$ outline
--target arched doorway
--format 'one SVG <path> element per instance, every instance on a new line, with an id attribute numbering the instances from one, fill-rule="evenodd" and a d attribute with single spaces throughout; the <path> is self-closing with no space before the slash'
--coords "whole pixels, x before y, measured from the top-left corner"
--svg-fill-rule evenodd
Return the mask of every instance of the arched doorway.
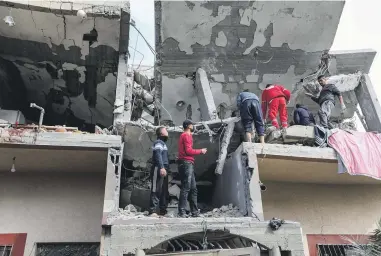
<path id="1" fill-rule="evenodd" d="M 193 255 L 196 253 L 202 255 L 225 255 L 225 252 L 229 252 L 229 255 L 248 255 L 252 256 L 267 255 L 260 252 L 267 252 L 268 248 L 250 239 L 236 235 L 224 230 L 206 230 L 202 232 L 191 233 L 170 239 L 159 244 L 145 251 L 145 255 L 186 255 L 190 253 Z M 236 251 L 237 254 L 230 254 Z"/>

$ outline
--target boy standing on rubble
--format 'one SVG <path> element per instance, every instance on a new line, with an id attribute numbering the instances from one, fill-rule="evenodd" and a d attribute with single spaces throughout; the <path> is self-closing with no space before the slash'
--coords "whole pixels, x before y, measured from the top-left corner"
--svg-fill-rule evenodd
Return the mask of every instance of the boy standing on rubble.
<path id="1" fill-rule="evenodd" d="M 151 188 L 150 205 L 149 214 L 152 216 L 157 216 L 156 210 L 159 206 L 159 214 L 164 216 L 167 212 L 168 184 L 168 177 L 167 173 L 169 169 L 168 150 L 166 143 L 168 137 L 168 133 L 165 127 L 159 127 L 156 131 L 157 139 L 153 145 L 153 163 L 151 173 Z"/>
<path id="2" fill-rule="evenodd" d="M 263 119 L 259 102 L 259 98 L 253 93 L 245 91 L 238 94 L 237 99 L 237 107 L 240 112 L 241 120 L 243 126 L 245 131 L 245 142 L 252 142 L 252 135 L 253 131 L 252 127 L 253 121 L 260 140 L 260 143 L 264 143 L 264 126 Z"/>
<path id="3" fill-rule="evenodd" d="M 310 97 L 310 98 L 321 106 L 318 112 L 320 123 L 321 126 L 327 129 L 333 128 L 330 122 L 331 113 L 335 106 L 335 95 L 339 98 L 341 106 L 341 111 L 343 114 L 346 108 L 341 93 L 334 84 L 328 84 L 327 80 L 323 74 L 318 77 L 318 83 L 321 85 L 322 89 L 318 98 L 308 93 L 305 94 Z"/>
<path id="4" fill-rule="evenodd" d="M 193 149 L 193 140 L 192 136 L 193 128 L 193 122 L 190 120 L 185 120 L 183 123 L 184 132 L 180 136 L 178 144 L 178 169 L 181 181 L 181 188 L 179 201 L 178 208 L 178 213 L 179 217 L 186 217 L 186 212 L 185 210 L 187 202 L 188 196 L 189 195 L 190 210 L 192 217 L 196 217 L 200 216 L 199 211 L 197 204 L 197 190 L 195 177 L 194 170 L 194 155 L 206 154 L 207 150 L 206 148 L 200 149 Z"/>
<path id="5" fill-rule="evenodd" d="M 275 128 L 278 129 L 280 128 L 277 118 L 278 112 L 280 119 L 282 128 L 284 129 L 288 127 L 288 122 L 287 103 L 289 102 L 291 95 L 290 91 L 286 89 L 282 86 L 278 84 L 268 84 L 262 93 L 262 113 L 265 118 L 267 117 Z"/>

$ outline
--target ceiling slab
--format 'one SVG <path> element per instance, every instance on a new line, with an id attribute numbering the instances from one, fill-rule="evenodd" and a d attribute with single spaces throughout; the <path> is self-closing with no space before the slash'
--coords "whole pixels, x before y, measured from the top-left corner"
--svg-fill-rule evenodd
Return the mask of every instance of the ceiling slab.
<path id="1" fill-rule="evenodd" d="M 0 172 L 10 172 L 11 170 L 14 158 L 16 172 L 102 172 L 106 172 L 108 152 L 104 150 L 77 150 L 53 149 L 34 147 L 23 148 L 19 147 L 14 147 L 12 148 L 0 146 Z"/>

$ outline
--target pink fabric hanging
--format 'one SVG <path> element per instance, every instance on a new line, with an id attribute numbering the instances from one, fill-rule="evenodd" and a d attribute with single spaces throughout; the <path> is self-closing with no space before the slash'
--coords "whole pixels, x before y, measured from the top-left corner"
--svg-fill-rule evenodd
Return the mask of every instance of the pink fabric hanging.
<path id="1" fill-rule="evenodd" d="M 331 135 L 328 139 L 329 146 L 336 150 L 337 154 L 339 154 L 349 174 L 354 175 L 363 175 L 377 179 L 381 179 L 381 134 L 377 134 L 369 132 L 359 132 L 355 131 L 347 132 L 342 130 L 338 130 Z"/>

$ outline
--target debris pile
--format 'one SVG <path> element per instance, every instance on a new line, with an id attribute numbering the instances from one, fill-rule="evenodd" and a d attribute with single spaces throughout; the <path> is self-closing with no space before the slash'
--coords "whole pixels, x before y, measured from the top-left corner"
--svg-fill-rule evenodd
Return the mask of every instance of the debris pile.
<path id="1" fill-rule="evenodd" d="M 244 215 L 239 211 L 238 207 L 236 207 L 231 204 L 227 205 L 229 206 L 223 206 L 219 208 L 216 208 L 211 211 L 207 212 L 202 215 L 205 217 L 212 217 L 216 218 L 221 217 L 244 217 Z"/>
<path id="2" fill-rule="evenodd" d="M 154 124 L 154 118 L 156 110 L 154 102 L 155 98 L 155 87 L 153 79 L 149 79 L 147 76 L 140 72 L 134 70 L 133 79 L 132 94 L 133 98 L 132 112 L 131 120 L 134 121 L 143 120 L 150 123 Z"/>
<path id="3" fill-rule="evenodd" d="M 148 215 L 148 211 L 143 212 L 139 211 L 141 209 L 139 209 L 133 205 L 129 204 L 124 209 L 119 209 L 121 214 L 128 217 L 135 217 L 139 216 L 141 217 L 146 216 Z"/>

